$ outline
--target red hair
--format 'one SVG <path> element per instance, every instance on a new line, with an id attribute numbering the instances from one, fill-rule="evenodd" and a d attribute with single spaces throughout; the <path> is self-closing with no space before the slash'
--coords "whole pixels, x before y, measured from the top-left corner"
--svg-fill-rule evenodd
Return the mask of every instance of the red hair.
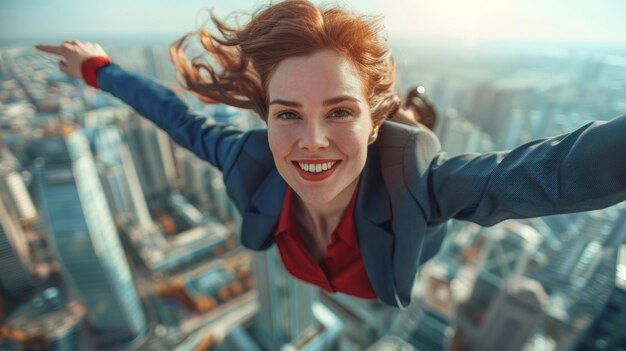
<path id="1" fill-rule="evenodd" d="M 189 61 L 185 53 L 191 33 L 174 43 L 170 49 L 170 56 L 186 88 L 194 93 L 203 101 L 209 103 L 222 103 L 240 108 L 252 109 L 265 120 L 268 114 L 268 101 L 267 86 L 273 72 L 283 60 L 296 56 L 307 56 L 323 50 L 332 50 L 352 63 L 363 82 L 364 94 L 368 99 L 373 121 L 377 123 L 397 112 L 400 104 L 399 98 L 393 94 L 394 67 L 390 49 L 383 35 L 384 30 L 380 18 L 360 15 L 339 7 L 319 8 L 305 0 L 286 0 L 257 10 L 243 28 L 230 27 L 211 13 L 211 20 L 219 33 L 219 37 L 203 29 L 198 29 L 201 44 L 216 63 L 211 65 L 205 56 L 198 56 Z"/>

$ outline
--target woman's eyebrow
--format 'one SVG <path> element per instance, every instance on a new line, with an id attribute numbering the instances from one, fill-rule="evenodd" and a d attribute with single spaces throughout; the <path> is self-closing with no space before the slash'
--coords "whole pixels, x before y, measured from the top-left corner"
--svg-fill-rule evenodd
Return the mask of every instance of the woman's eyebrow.
<path id="1" fill-rule="evenodd" d="M 360 100 L 354 97 L 347 95 L 343 95 L 331 98 L 330 98 L 323 101 L 323 105 L 327 106 L 337 104 L 344 101 L 349 101 L 360 102 Z M 270 102 L 268 106 L 274 104 L 279 104 L 290 107 L 297 108 L 302 108 L 302 104 L 294 101 L 290 101 L 282 99 L 275 99 Z"/>

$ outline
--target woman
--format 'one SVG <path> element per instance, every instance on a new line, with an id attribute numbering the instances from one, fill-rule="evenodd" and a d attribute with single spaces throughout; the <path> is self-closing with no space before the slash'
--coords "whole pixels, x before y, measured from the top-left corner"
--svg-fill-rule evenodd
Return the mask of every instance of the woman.
<path id="1" fill-rule="evenodd" d="M 278 2 L 255 14 L 243 29 L 231 28 L 213 17 L 221 38 L 200 30 L 201 43 L 222 71 L 197 58 L 190 63 L 184 58 L 185 37 L 171 48 L 172 59 L 188 88 L 207 103 L 219 102 L 256 111 L 267 123 L 267 130 L 240 131 L 231 126 L 205 123 L 169 90 L 154 81 L 119 69 L 97 44 L 69 41 L 59 46 L 38 45 L 40 50 L 61 56 L 60 69 L 72 77 L 84 77 L 87 82 L 117 96 L 169 133 L 175 141 L 222 170 L 229 195 L 242 215 L 242 244 L 251 249 L 263 250 L 276 243 L 286 268 L 295 276 L 330 291 L 338 291 L 364 298 L 377 298 L 390 305 L 403 307 L 410 303 L 410 293 L 417 268 L 436 253 L 445 235 L 445 224 L 451 217 L 490 226 L 505 219 L 596 209 L 614 204 L 626 198 L 626 165 L 615 152 L 626 148 L 626 116 L 607 123 L 592 123 L 570 134 L 529 143 L 509 152 L 464 155 L 449 159 L 440 150 L 435 136 L 423 129 L 385 121 L 399 110 L 399 100 L 393 93 L 394 71 L 390 51 L 377 21 L 339 8 L 321 10 L 304 0 Z"/>

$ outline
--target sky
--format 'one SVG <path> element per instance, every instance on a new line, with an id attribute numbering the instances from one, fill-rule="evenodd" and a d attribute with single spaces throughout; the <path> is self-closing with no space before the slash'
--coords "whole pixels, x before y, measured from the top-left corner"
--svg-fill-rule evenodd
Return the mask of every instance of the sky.
<path id="1" fill-rule="evenodd" d="M 547 40 L 577 42 L 626 43 L 626 22 L 623 18 L 626 13 L 626 1 L 620 0 L 401 0 L 341 0 L 342 4 L 362 13 L 383 15 L 389 35 L 432 39 L 447 38 L 475 41 L 495 39 Z M 218 15 L 223 16 L 235 11 L 247 12 L 265 2 L 258 0 L 24 0 L 0 0 L 0 41 L 34 40 L 54 37 L 90 40 L 94 36 L 119 36 L 129 34 L 168 34 L 175 38 L 195 29 L 207 18 L 206 9 L 213 7 Z"/>

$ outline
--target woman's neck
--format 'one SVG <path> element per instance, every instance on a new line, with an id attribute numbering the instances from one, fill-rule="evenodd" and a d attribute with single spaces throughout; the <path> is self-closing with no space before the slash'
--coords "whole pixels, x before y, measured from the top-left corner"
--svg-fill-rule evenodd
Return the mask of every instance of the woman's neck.
<path id="1" fill-rule="evenodd" d="M 295 216 L 299 231 L 303 234 L 303 239 L 313 254 L 318 259 L 323 255 L 330 240 L 333 232 L 339 224 L 345 211 L 351 200 L 358 183 L 358 179 L 347 187 L 331 201 L 322 205 L 317 205 L 304 203 L 296 193 L 292 205 L 292 210 Z"/>

